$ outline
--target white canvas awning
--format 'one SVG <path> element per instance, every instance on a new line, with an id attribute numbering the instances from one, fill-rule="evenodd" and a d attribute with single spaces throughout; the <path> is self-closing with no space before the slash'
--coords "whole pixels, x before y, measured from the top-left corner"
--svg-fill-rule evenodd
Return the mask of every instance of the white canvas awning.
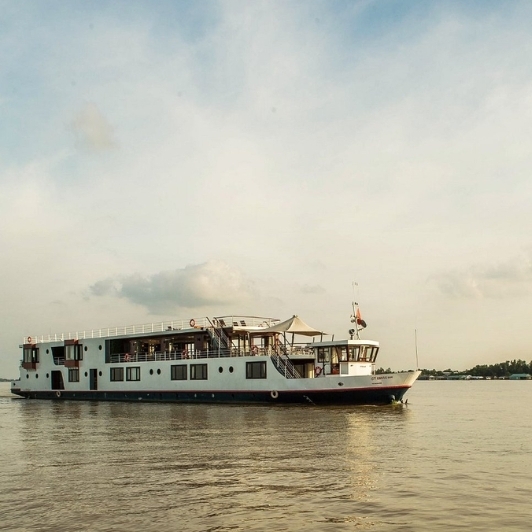
<path id="1" fill-rule="evenodd" d="M 315 336 L 325 334 L 325 332 L 314 329 L 308 325 L 295 314 L 293 317 L 266 329 L 261 329 L 261 334 L 270 333 L 289 333 L 307 336 Z"/>

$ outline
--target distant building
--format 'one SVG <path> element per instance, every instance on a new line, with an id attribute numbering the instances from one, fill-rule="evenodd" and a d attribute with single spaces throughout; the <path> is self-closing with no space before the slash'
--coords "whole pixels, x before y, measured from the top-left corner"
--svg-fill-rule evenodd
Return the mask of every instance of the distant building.
<path id="1" fill-rule="evenodd" d="M 509 376 L 509 379 L 512 380 L 531 380 L 532 378 L 532 376 L 529 374 L 519 373 L 521 374 L 513 374 Z"/>

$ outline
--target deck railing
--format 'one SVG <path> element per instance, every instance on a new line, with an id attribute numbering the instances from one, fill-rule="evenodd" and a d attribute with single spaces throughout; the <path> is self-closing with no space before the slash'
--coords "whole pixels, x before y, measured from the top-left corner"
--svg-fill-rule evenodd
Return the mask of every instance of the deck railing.
<path id="1" fill-rule="evenodd" d="M 239 357 L 248 356 L 271 356 L 277 368 L 278 360 L 281 359 L 283 363 L 283 368 L 288 365 L 288 373 L 292 374 L 296 371 L 290 361 L 285 357 L 281 357 L 271 348 L 256 348 L 251 350 L 235 348 L 215 350 L 199 350 L 185 353 L 178 351 L 147 353 L 149 352 L 127 353 L 119 353 L 110 355 L 109 362 L 112 363 L 146 362 L 176 360 L 180 360 L 216 358 Z M 313 350 L 309 348 L 305 350 L 300 348 L 296 351 L 287 351 L 288 355 L 292 354 L 296 355 L 313 356 Z"/>
<path id="2" fill-rule="evenodd" d="M 76 340 L 100 338 L 119 336 L 132 336 L 132 335 L 198 328 L 212 328 L 213 324 L 217 327 L 260 328 L 267 328 L 279 322 L 277 319 L 249 316 L 227 316 L 210 319 L 207 317 L 197 318 L 193 318 L 189 320 L 179 320 L 156 322 L 145 324 L 114 327 L 71 332 L 23 337 L 23 343 L 42 343 L 69 340 Z"/>

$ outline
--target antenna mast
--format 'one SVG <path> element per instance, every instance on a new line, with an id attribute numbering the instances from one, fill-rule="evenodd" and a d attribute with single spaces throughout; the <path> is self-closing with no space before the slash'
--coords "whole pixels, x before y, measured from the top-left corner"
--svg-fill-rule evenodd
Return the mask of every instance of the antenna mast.
<path id="1" fill-rule="evenodd" d="M 358 287 L 358 283 L 354 281 L 352 283 L 353 291 L 353 295 L 352 310 L 353 312 L 351 316 L 351 323 L 354 323 L 355 328 L 350 330 L 351 338 L 353 333 L 355 334 L 357 339 L 361 339 L 360 338 L 358 323 L 358 315 L 359 313 L 358 308 L 358 304 L 356 300 L 355 286 Z"/>
<path id="2" fill-rule="evenodd" d="M 415 329 L 415 344 L 416 362 L 416 369 L 419 369 L 418 354 L 417 336 L 417 329 Z"/>

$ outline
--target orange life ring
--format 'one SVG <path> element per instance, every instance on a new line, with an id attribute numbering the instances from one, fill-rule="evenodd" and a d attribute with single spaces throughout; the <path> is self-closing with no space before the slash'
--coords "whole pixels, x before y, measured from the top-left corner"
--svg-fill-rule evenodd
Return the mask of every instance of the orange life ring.
<path id="1" fill-rule="evenodd" d="M 124 357 L 124 361 L 127 362 L 129 362 L 131 359 L 130 355 L 126 353 Z"/>
<path id="2" fill-rule="evenodd" d="M 32 337 L 28 337 L 27 340 L 28 343 L 32 343 Z"/>
<path id="3" fill-rule="evenodd" d="M 322 367 L 318 366 L 316 366 L 315 369 L 315 377 L 319 377 L 323 371 Z"/>
<path id="4" fill-rule="evenodd" d="M 253 355 L 257 355 L 258 353 L 258 347 L 256 346 L 252 346 L 251 351 L 251 352 Z"/>
<path id="5" fill-rule="evenodd" d="M 191 327 L 195 327 L 195 320 L 193 319 L 191 319 L 189 323 Z"/>

